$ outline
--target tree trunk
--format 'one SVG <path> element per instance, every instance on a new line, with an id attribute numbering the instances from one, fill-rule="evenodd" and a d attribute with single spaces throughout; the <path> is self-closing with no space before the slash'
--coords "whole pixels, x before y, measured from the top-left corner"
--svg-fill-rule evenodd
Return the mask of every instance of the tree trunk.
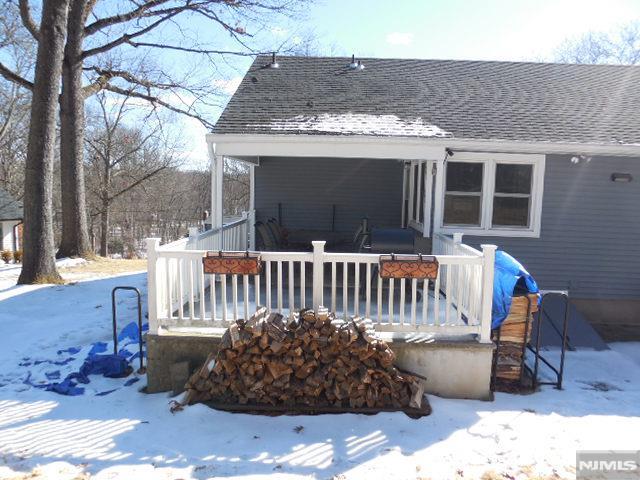
<path id="1" fill-rule="evenodd" d="M 85 124 L 84 97 L 82 89 L 82 45 L 84 37 L 85 7 L 86 0 L 71 0 L 68 22 L 68 29 L 62 71 L 62 91 L 60 103 L 60 150 L 62 229 L 61 243 L 57 253 L 57 257 L 84 256 L 91 253 L 87 224 L 84 177 L 84 128 Z"/>
<path id="2" fill-rule="evenodd" d="M 41 23 L 32 94 L 31 112 L 25 173 L 24 202 L 24 245 L 23 266 L 17 283 L 24 284 L 39 282 L 56 282 L 62 280 L 55 265 L 52 217 L 53 164 L 56 139 L 56 118 L 69 0 L 43 0 Z"/>
<path id="3" fill-rule="evenodd" d="M 102 202 L 101 223 L 101 237 L 100 252 L 100 256 L 105 257 L 108 255 L 108 244 L 109 214 L 109 201 L 106 194 L 104 194 Z"/>

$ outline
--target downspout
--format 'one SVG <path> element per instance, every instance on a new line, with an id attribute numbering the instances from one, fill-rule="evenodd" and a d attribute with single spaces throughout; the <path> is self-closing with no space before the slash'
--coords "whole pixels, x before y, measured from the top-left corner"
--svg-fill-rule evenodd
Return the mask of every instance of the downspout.
<path id="1" fill-rule="evenodd" d="M 14 252 L 20 250 L 19 247 L 18 239 L 19 235 L 19 231 L 18 227 L 24 223 L 21 219 L 13 228 L 13 248 Z"/>

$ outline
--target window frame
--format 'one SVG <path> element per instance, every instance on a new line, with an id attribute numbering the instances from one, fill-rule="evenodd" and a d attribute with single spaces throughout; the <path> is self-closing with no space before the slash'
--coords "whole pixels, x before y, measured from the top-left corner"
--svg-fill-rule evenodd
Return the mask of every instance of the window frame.
<path id="1" fill-rule="evenodd" d="M 447 163 L 452 162 L 483 163 L 483 172 L 479 226 L 463 225 L 444 225 L 444 212 L 446 181 L 446 165 L 438 169 L 436 183 L 436 203 L 434 225 L 436 233 L 450 234 L 459 232 L 467 235 L 517 237 L 540 237 L 541 214 L 544 183 L 545 155 L 537 154 L 515 154 L 476 152 L 455 152 L 454 156 L 449 158 Z M 506 226 L 493 226 L 493 212 L 495 193 L 496 164 L 517 164 L 532 165 L 532 178 L 531 193 L 529 197 L 529 223 L 528 227 Z M 498 196 L 517 197 L 517 194 L 498 194 Z"/>
<path id="2" fill-rule="evenodd" d="M 484 181 L 486 166 L 483 162 L 456 162 L 459 163 L 477 163 L 482 165 L 482 171 L 481 169 L 482 178 L 480 186 L 480 191 L 474 192 L 455 190 L 447 191 L 446 184 L 446 166 L 443 175 L 444 175 L 443 186 L 444 190 L 443 195 L 443 208 L 442 215 L 443 219 L 442 222 L 444 226 L 444 209 L 446 205 L 446 196 L 448 195 L 462 197 L 475 197 L 479 199 L 479 225 L 469 224 L 449 224 L 450 226 L 454 226 L 457 228 L 478 228 L 482 223 L 483 210 L 485 201 L 484 198 L 485 183 Z"/>

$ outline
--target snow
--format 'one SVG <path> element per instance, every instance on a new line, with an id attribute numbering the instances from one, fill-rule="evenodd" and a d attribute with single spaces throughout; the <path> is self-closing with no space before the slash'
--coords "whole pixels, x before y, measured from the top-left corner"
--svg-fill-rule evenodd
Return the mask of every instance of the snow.
<path id="1" fill-rule="evenodd" d="M 454 137 L 451 133 L 444 130 L 435 125 L 424 122 L 422 118 L 418 117 L 413 119 L 402 119 L 395 115 L 380 115 L 347 113 L 343 114 L 325 114 L 316 115 L 298 115 L 293 117 L 273 120 L 269 124 L 247 125 L 247 127 L 256 128 L 256 127 L 267 128 L 273 131 L 286 131 L 349 134 L 395 136 L 426 137 Z"/>
<path id="2" fill-rule="evenodd" d="M 576 449 L 637 449 L 637 433 L 640 429 L 640 370 L 638 366 L 640 343 L 613 344 L 613 350 L 568 352 L 564 391 L 546 387 L 532 395 L 497 394 L 494 402 L 441 399 L 430 395 L 433 415 L 415 421 L 400 413 L 385 413 L 372 416 L 356 415 L 270 417 L 219 412 L 198 404 L 171 415 L 168 394 L 148 395 L 139 391 L 144 379 L 129 387 L 124 386 L 125 379 L 93 377 L 84 396 L 65 397 L 22 383 L 29 370 L 37 378 L 50 369 L 60 370 L 63 377 L 78 366 L 82 352 L 69 365 L 18 365 L 25 360 L 55 360 L 63 357 L 57 351 L 71 347 L 87 348 L 92 342 L 111 340 L 110 290 L 117 285 L 131 285 L 145 289 L 145 275 L 129 274 L 116 277 L 86 279 L 66 286 L 0 287 L 0 478 L 32 475 L 36 478 L 156 479 L 259 478 L 275 474 L 276 478 L 412 479 L 421 477 L 434 479 L 479 478 L 486 472 L 497 472 L 499 478 L 526 478 L 557 473 L 558 478 L 573 478 Z M 127 291 L 121 297 L 122 325 L 135 319 L 135 298 Z M 101 397 L 94 394 L 113 389 L 113 393 Z"/>
<path id="3" fill-rule="evenodd" d="M 22 267 L 21 264 L 8 263 L 0 262 L 0 289 L 14 285 L 18 278 Z M 73 267 L 87 263 L 85 259 L 81 258 L 62 258 L 56 260 L 56 266 L 59 268 Z"/>

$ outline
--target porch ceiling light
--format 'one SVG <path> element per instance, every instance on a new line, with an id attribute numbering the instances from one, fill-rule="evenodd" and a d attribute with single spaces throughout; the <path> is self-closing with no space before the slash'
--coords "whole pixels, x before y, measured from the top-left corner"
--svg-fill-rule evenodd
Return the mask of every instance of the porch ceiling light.
<path id="1" fill-rule="evenodd" d="M 571 163 L 576 165 L 579 164 L 589 163 L 591 161 L 591 157 L 586 155 L 582 155 L 573 156 L 571 159 Z"/>

